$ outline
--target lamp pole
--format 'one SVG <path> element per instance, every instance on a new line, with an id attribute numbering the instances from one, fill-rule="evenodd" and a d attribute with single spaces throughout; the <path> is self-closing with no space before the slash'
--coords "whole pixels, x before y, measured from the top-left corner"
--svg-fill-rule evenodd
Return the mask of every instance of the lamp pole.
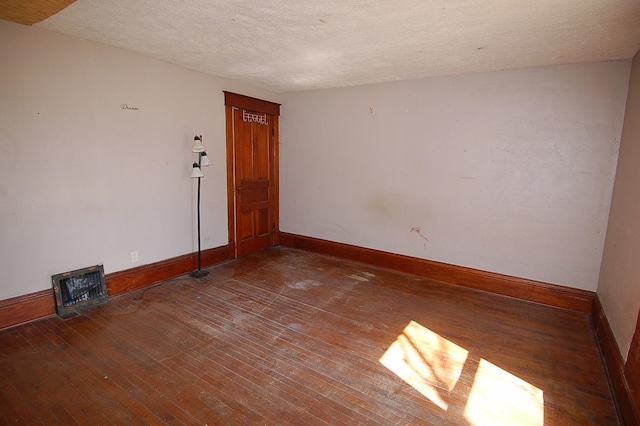
<path id="1" fill-rule="evenodd" d="M 198 246 L 198 269 L 191 272 L 190 276 L 197 278 L 201 278 L 207 276 L 210 272 L 206 270 L 202 270 L 201 251 L 201 226 L 200 209 L 201 187 L 201 180 L 203 176 L 201 172 L 202 160 L 203 155 L 206 155 L 203 150 L 198 152 L 198 163 L 193 163 L 194 171 L 197 166 L 198 172 L 199 172 L 197 177 L 198 181 L 197 188 L 197 224 Z M 194 142 L 201 142 L 201 136 L 197 136 L 194 138 Z"/>

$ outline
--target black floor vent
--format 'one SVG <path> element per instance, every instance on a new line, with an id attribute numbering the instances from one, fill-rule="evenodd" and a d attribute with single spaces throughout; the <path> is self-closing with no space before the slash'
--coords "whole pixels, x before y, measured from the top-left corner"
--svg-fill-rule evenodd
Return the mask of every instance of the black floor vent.
<path id="1" fill-rule="evenodd" d="M 98 265 L 63 273 L 51 276 L 55 295 L 57 314 L 64 318 L 71 316 L 86 308 L 106 301 L 108 298 L 104 274 L 103 265 Z"/>

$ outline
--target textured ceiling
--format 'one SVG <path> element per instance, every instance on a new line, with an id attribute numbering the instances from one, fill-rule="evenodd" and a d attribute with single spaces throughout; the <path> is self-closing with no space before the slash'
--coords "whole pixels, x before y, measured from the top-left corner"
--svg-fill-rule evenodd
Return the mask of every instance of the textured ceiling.
<path id="1" fill-rule="evenodd" d="M 279 92 L 357 85 L 434 76 L 558 64 L 626 59 L 632 57 L 640 47 L 640 0 L 432 0 L 316 0 L 265 0 L 261 2 L 246 0 L 80 0 L 36 26 L 132 51 L 213 75 L 244 81 L 263 88 Z"/>

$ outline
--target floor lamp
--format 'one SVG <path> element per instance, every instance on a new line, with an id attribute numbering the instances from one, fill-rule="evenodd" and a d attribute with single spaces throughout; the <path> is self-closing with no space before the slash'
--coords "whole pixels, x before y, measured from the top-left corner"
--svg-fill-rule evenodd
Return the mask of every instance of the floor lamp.
<path id="1" fill-rule="evenodd" d="M 195 135 L 192 152 L 198 154 L 198 162 L 193 164 L 192 172 L 190 177 L 194 179 L 197 178 L 198 182 L 197 189 L 197 224 L 198 246 L 198 269 L 191 272 L 190 276 L 197 278 L 201 278 L 208 275 L 210 271 L 202 270 L 201 251 L 201 231 L 200 222 L 201 224 L 200 214 L 201 180 L 204 176 L 201 170 L 201 167 L 208 166 L 212 163 L 209 160 L 205 151 L 205 147 L 202 143 L 202 135 Z"/>

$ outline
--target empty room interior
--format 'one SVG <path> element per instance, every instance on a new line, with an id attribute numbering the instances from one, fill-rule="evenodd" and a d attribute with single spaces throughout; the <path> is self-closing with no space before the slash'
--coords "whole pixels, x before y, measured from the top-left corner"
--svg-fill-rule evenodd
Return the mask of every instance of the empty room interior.
<path id="1" fill-rule="evenodd" d="M 640 421 L 640 4 L 635 0 L 539 2 L 493 1 L 247 1 L 1 0 L 0 11 L 0 424 L 32 424 L 507 425 L 637 425 Z"/>

